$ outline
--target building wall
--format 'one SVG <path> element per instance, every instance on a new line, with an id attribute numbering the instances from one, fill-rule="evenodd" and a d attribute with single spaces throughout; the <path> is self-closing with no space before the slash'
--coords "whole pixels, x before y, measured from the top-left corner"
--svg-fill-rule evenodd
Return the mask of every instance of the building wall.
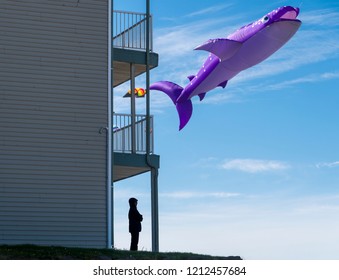
<path id="1" fill-rule="evenodd" d="M 100 127 L 107 127 L 107 0 L 0 0 L 0 244 L 17 244 L 24 243 L 48 245 L 91 247 L 106 247 L 106 134 L 99 134 Z"/>

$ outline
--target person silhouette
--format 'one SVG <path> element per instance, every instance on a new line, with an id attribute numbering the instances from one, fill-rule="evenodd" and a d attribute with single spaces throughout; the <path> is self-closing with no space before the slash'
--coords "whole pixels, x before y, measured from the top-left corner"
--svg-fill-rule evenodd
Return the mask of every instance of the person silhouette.
<path id="1" fill-rule="evenodd" d="M 129 199 L 129 203 L 130 207 L 128 215 L 129 221 L 129 231 L 131 234 L 131 241 L 130 250 L 133 251 L 138 251 L 139 233 L 141 232 L 142 226 L 141 228 L 141 223 L 143 219 L 143 217 L 139 212 L 137 209 L 137 205 L 138 201 L 136 198 L 133 197 Z"/>

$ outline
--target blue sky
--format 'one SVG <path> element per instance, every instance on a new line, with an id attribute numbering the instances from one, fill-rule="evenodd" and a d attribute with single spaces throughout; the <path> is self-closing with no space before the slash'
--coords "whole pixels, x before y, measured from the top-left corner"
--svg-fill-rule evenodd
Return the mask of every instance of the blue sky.
<path id="1" fill-rule="evenodd" d="M 226 37 L 242 26 L 260 18 L 277 7 L 288 5 L 301 7 L 299 18 L 303 23 L 296 35 L 281 49 L 264 62 L 241 73 L 230 81 L 225 89 L 219 88 L 209 92 L 201 103 L 195 98 L 193 115 L 187 126 L 179 133 L 177 113 L 170 99 L 161 92 L 152 92 L 152 113 L 155 117 L 155 152 L 161 156 L 161 165 L 159 177 L 160 250 L 190 252 L 217 255 L 239 255 L 245 259 L 339 259 L 339 125 L 339 2 L 335 0 L 292 1 L 225 1 L 221 0 L 199 1 L 194 0 L 183 1 L 173 0 L 168 1 L 152 1 L 154 49 L 160 56 L 159 66 L 151 72 L 151 81 L 168 80 L 183 86 L 187 84 L 187 76 L 197 73 L 208 54 L 202 51 L 193 51 L 194 47 L 212 38 Z M 115 184 L 115 247 L 120 248 L 129 248 L 129 235 L 127 229 L 128 198 L 133 195 L 139 199 L 139 211 L 144 214 L 143 231 L 140 237 L 140 249 L 151 250 L 150 191 L 149 173 Z M 115 112 L 128 113 L 129 101 L 121 97 L 130 85 L 124 84 L 115 90 Z M 145 12 L 145 0 L 115 1 L 115 9 L 121 10 Z M 138 99 L 138 112 L 144 113 L 144 100 Z M 144 87 L 144 77 L 138 77 L 137 86 Z"/>

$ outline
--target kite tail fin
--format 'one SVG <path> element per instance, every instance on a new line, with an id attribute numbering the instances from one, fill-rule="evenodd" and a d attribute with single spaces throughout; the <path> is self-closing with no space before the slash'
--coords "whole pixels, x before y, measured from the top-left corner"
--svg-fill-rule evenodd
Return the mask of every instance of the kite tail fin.
<path id="1" fill-rule="evenodd" d="M 174 83 L 166 81 L 161 81 L 153 84 L 150 87 L 151 90 L 158 90 L 163 92 L 168 95 L 176 106 L 176 107 L 179 117 L 180 122 L 179 129 L 180 130 L 186 125 L 191 117 L 193 109 L 192 103 L 190 99 L 186 100 L 183 102 L 177 102 L 178 97 L 179 97 L 183 90 L 184 89 L 180 86 Z"/>
<path id="2" fill-rule="evenodd" d="M 175 105 L 177 102 L 177 100 L 181 93 L 182 93 L 183 89 L 182 87 L 174 83 L 166 81 L 158 81 L 160 82 L 153 83 L 150 87 L 151 90 L 158 90 L 163 92 L 169 96 Z"/>
<path id="3" fill-rule="evenodd" d="M 176 104 L 176 108 L 178 113 L 180 122 L 179 129 L 180 130 L 186 126 L 192 115 L 193 109 L 192 102 L 189 98 L 188 100 Z"/>

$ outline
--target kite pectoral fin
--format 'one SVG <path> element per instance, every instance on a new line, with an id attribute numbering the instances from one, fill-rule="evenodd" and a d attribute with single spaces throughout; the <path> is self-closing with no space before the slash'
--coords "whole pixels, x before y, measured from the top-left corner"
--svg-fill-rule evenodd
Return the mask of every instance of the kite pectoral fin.
<path id="1" fill-rule="evenodd" d="M 186 126 L 192 115 L 193 110 L 193 106 L 191 100 L 189 99 L 183 102 L 179 102 L 176 104 L 176 108 L 178 113 L 180 122 L 179 129 L 180 130 Z"/>
<path id="2" fill-rule="evenodd" d="M 218 57 L 222 61 L 226 60 L 232 57 L 239 49 L 242 45 L 242 43 L 232 40 L 220 38 L 221 39 L 211 39 L 195 48 L 195 50 L 204 50 L 212 53 Z"/>
<path id="3" fill-rule="evenodd" d="M 218 85 L 219 86 L 223 88 L 225 88 L 228 82 L 228 80 L 227 80 L 223 82 Z"/>
<path id="4" fill-rule="evenodd" d="M 203 93 L 202 93 L 198 95 L 200 99 L 201 102 L 205 97 L 206 93 L 207 92 Z"/>

